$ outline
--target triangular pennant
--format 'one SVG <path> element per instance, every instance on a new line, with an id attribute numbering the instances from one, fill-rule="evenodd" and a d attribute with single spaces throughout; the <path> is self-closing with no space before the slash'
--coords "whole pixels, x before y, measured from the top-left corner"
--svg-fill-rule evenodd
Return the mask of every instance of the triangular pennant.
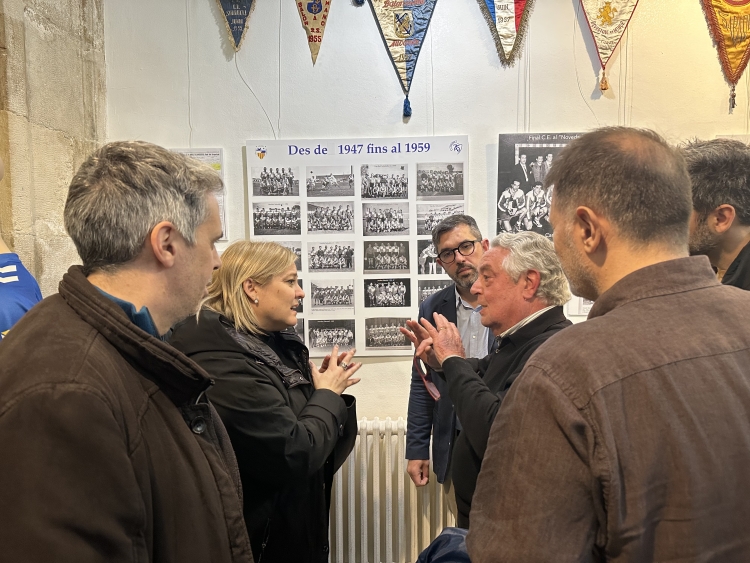
<path id="1" fill-rule="evenodd" d="M 404 116 L 408 117 L 412 114 L 408 97 L 411 83 L 418 58 L 437 0 L 369 0 L 381 34 L 392 61 L 406 97 L 404 104 Z"/>
<path id="2" fill-rule="evenodd" d="M 478 0 L 481 11 L 490 28 L 501 62 L 505 66 L 510 66 L 519 55 L 534 0 Z"/>
<path id="3" fill-rule="evenodd" d="M 216 0 L 222 11 L 229 36 L 232 42 L 235 52 L 239 51 L 247 29 L 247 25 L 253 5 L 253 0 Z"/>
<path id="4" fill-rule="evenodd" d="M 331 0 L 298 0 L 297 5 L 302 23 L 307 35 L 308 43 L 312 58 L 313 64 L 315 64 L 323 38 L 330 8 Z"/>
<path id="5" fill-rule="evenodd" d="M 638 3 L 638 0 L 580 0 L 597 48 L 597 52 L 602 68 L 602 79 L 600 85 L 602 91 L 609 88 L 605 73 L 606 66 L 613 52 L 619 43 Z"/>
<path id="6" fill-rule="evenodd" d="M 750 0 L 702 0 L 712 37 L 717 47 L 722 67 L 726 80 L 731 84 L 730 109 L 735 108 L 735 86 L 747 66 L 750 55 L 750 4 Z"/>

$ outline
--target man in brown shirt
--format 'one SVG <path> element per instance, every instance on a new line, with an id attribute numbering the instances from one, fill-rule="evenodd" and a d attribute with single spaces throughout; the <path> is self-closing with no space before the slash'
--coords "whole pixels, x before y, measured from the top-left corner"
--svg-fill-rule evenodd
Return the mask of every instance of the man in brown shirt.
<path id="1" fill-rule="evenodd" d="M 575 294 L 595 301 L 587 322 L 572 326 L 549 339 L 531 358 L 500 408 L 491 431 L 472 506 L 468 548 L 472 562 L 611 561 L 617 562 L 692 561 L 750 562 L 750 294 L 718 283 L 705 256 L 688 257 L 688 223 L 692 208 L 689 178 L 682 157 L 653 132 L 618 127 L 596 130 L 569 144 L 555 161 L 546 182 L 554 185 L 551 221 L 555 230 L 554 243 Z"/>

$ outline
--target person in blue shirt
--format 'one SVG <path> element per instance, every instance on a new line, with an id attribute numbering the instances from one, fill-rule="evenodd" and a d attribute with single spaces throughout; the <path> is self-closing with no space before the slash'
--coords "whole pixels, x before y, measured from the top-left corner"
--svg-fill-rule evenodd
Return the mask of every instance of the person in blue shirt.
<path id="1" fill-rule="evenodd" d="M 11 252 L 4 240 L 0 236 L 0 339 L 4 338 L 9 329 L 32 307 L 43 299 L 37 282 L 24 266 L 17 254 Z M 0 182 L 4 175 L 4 164 L 0 158 Z"/>

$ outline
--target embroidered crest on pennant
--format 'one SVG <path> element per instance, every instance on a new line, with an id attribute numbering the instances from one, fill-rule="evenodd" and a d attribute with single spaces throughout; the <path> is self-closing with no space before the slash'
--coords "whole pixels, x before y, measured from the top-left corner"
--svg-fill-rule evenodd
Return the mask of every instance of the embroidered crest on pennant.
<path id="1" fill-rule="evenodd" d="M 717 47 L 719 57 L 724 75 L 731 87 L 730 96 L 730 109 L 734 108 L 736 104 L 735 86 L 747 66 L 750 55 L 750 0 L 701 0 L 705 12 L 712 38 Z"/>
<path id="2" fill-rule="evenodd" d="M 603 92 L 609 88 L 606 76 L 606 66 L 612 54 L 618 45 L 627 27 L 639 0 L 580 0 L 586 19 L 597 49 L 597 53 L 602 69 L 602 76 L 600 87 Z"/>
<path id="3" fill-rule="evenodd" d="M 297 5 L 302 24 L 306 32 L 308 44 L 314 66 L 318 56 L 323 38 L 330 8 L 331 0 L 314 0 L 310 1 L 298 0 Z"/>
<path id="4" fill-rule="evenodd" d="M 496 46 L 501 63 L 505 66 L 511 66 L 520 54 L 523 42 L 534 0 L 477 0 L 483 15 L 488 24 Z"/>

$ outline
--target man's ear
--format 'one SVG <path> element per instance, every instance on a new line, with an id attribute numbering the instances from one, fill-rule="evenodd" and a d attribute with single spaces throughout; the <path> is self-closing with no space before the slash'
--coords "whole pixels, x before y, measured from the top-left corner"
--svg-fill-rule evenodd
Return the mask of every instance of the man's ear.
<path id="1" fill-rule="evenodd" d="M 487 252 L 489 250 L 490 246 L 490 241 L 486 238 L 481 241 L 481 245 L 483 249 L 484 252 Z"/>
<path id="2" fill-rule="evenodd" d="M 573 227 L 573 237 L 578 240 L 584 252 L 591 255 L 601 248 L 609 232 L 610 228 L 609 222 L 603 217 L 590 208 L 583 206 L 579 206 L 575 212 L 575 217 Z"/>
<path id="3" fill-rule="evenodd" d="M 541 282 L 541 274 L 536 270 L 527 270 L 522 276 L 524 286 L 522 294 L 523 298 L 529 300 L 533 298 L 537 291 Z"/>
<path id="4" fill-rule="evenodd" d="M 736 210 L 732 205 L 726 204 L 721 204 L 708 216 L 707 221 L 710 228 L 718 234 L 722 234 L 728 231 L 732 226 L 736 216 Z"/>
<path id="5" fill-rule="evenodd" d="M 180 240 L 184 240 L 173 224 L 168 221 L 162 221 L 153 228 L 148 238 L 148 242 L 155 258 L 163 267 L 170 268 L 174 266 L 176 253 L 176 243 Z"/>

